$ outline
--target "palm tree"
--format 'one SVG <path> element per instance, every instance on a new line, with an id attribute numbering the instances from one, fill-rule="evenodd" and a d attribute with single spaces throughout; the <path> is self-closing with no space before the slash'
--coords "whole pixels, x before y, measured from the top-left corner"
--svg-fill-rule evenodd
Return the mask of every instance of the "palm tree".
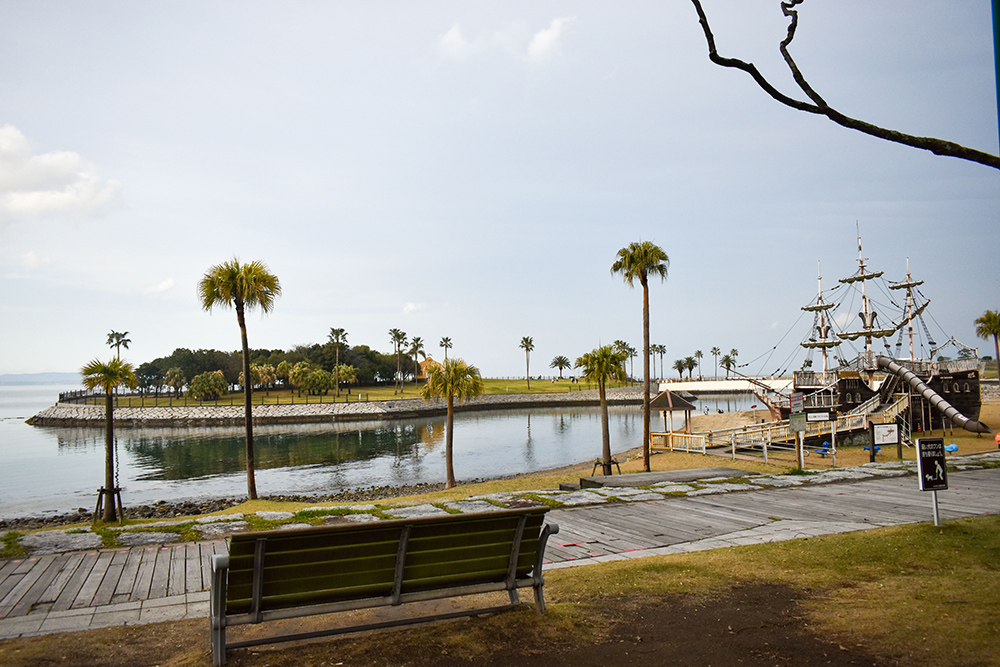
<path id="1" fill-rule="evenodd" d="M 110 347 L 114 347 L 116 351 L 116 359 L 120 359 L 120 348 L 123 347 L 127 350 L 131 341 L 131 340 L 127 338 L 128 332 L 117 332 L 113 330 L 107 335 L 107 343 Z"/>
<path id="2" fill-rule="evenodd" d="M 530 353 L 534 348 L 532 337 L 526 336 L 521 339 L 519 347 L 525 350 L 526 360 L 526 376 L 527 388 L 530 392 Z"/>
<path id="3" fill-rule="evenodd" d="M 452 341 L 450 337 L 442 337 L 438 345 L 444 349 L 444 358 L 447 362 L 448 356 L 448 350 L 453 347 Z"/>
<path id="4" fill-rule="evenodd" d="M 697 359 L 697 364 L 699 372 L 699 379 L 701 380 L 703 376 L 702 375 L 701 368 L 700 363 L 701 365 L 701 359 L 703 358 L 703 354 L 701 350 L 696 350 L 694 354 L 695 359 Z"/>
<path id="5" fill-rule="evenodd" d="M 665 345 L 661 344 L 652 344 L 650 347 L 651 352 L 658 355 L 660 358 L 660 373 L 659 377 L 662 379 L 664 377 L 663 364 L 663 356 L 667 350 Z M 655 373 L 655 366 L 654 371 Z"/>
<path id="6" fill-rule="evenodd" d="M 409 355 L 412 355 L 414 363 L 414 379 L 416 382 L 416 377 L 419 373 L 419 366 L 418 355 L 422 355 L 426 359 L 426 355 L 423 341 L 421 337 L 416 336 L 412 338 L 409 350 Z"/>
<path id="7" fill-rule="evenodd" d="M 672 366 L 674 370 L 678 371 L 679 375 L 679 379 L 683 380 L 683 373 L 687 367 L 684 359 L 679 359 L 674 362 Z"/>
<path id="8" fill-rule="evenodd" d="M 397 358 L 396 381 L 394 385 L 394 395 L 397 391 L 402 392 L 401 371 L 401 357 L 402 347 L 407 343 L 407 334 L 396 327 L 389 330 L 390 339 L 393 344 Z"/>
<path id="9" fill-rule="evenodd" d="M 422 390 L 422 397 L 426 400 L 437 397 L 445 397 L 447 402 L 446 423 L 446 488 L 452 488 L 456 485 L 453 464 L 453 440 L 454 400 L 467 401 L 473 397 L 481 395 L 484 391 L 484 386 L 478 369 L 474 366 L 469 366 L 461 359 L 451 359 L 445 361 L 443 365 L 428 368 L 428 379 Z"/>
<path id="10" fill-rule="evenodd" d="M 715 359 L 714 364 L 715 369 L 714 376 L 716 380 L 717 378 L 718 362 L 718 358 L 721 353 L 721 349 L 717 346 L 713 346 L 710 351 L 710 355 L 711 353 Z"/>
<path id="11" fill-rule="evenodd" d="M 602 438 L 602 462 L 603 474 L 607 476 L 612 475 L 612 468 L 606 387 L 608 380 L 614 380 L 622 382 L 626 379 L 624 365 L 626 357 L 611 346 L 603 346 L 580 356 L 575 363 L 575 367 L 582 369 L 583 376 L 590 382 L 598 383 L 601 414 Z"/>
<path id="12" fill-rule="evenodd" d="M 727 354 L 722 357 L 720 364 L 721 366 L 726 369 L 726 379 L 728 379 L 731 368 L 735 365 L 735 361 L 731 354 Z"/>
<path id="13" fill-rule="evenodd" d="M 184 375 L 183 370 L 179 367 L 173 367 L 168 369 L 165 376 L 165 385 L 174 389 L 174 396 L 177 397 L 180 395 L 180 391 L 186 383 L 186 378 Z"/>
<path id="14" fill-rule="evenodd" d="M 729 353 L 732 361 L 731 366 L 736 369 L 737 366 L 737 358 L 739 353 L 737 349 L 733 347 Z"/>
<path id="15" fill-rule="evenodd" d="M 98 492 L 106 501 L 103 505 L 102 520 L 106 522 L 117 521 L 115 498 L 119 497 L 114 478 L 114 420 L 113 416 L 114 404 L 114 390 L 119 386 L 133 388 L 138 384 L 132 365 L 115 358 L 106 363 L 95 359 L 82 368 L 83 384 L 89 390 L 100 388 L 105 396 L 105 439 L 106 451 L 104 487 Z"/>
<path id="16" fill-rule="evenodd" d="M 250 357 L 244 310 L 259 307 L 264 314 L 273 310 L 275 299 L 282 293 L 278 278 L 269 272 L 265 264 L 258 261 L 241 263 L 235 256 L 232 260 L 210 267 L 199 283 L 198 290 L 203 309 L 210 312 L 215 306 L 235 308 L 241 334 L 243 374 L 245 378 L 250 378 Z M 248 493 L 250 499 L 257 499 L 255 480 L 252 410 L 252 382 L 245 382 L 243 386 L 244 392 L 246 436 L 246 458 Z"/>
<path id="17" fill-rule="evenodd" d="M 632 287 L 637 279 L 643 290 L 643 339 L 644 381 L 643 418 L 643 451 L 644 471 L 650 471 L 650 381 L 649 356 L 649 309 L 648 280 L 649 276 L 659 276 L 662 280 L 666 280 L 669 263 L 669 259 L 663 249 L 648 241 L 639 241 L 619 250 L 615 261 L 611 268 L 611 274 L 621 274 L 624 280 Z"/>
<path id="18" fill-rule="evenodd" d="M 562 370 L 571 368 L 572 365 L 570 361 L 566 356 L 560 355 L 554 357 L 550 364 L 550 368 L 556 368 L 559 372 L 559 379 L 562 379 Z"/>
<path id="19" fill-rule="evenodd" d="M 339 397 L 340 381 L 340 372 L 339 353 L 341 345 L 347 346 L 347 334 L 345 329 L 341 328 L 331 328 L 328 338 L 330 343 L 334 345 L 336 358 L 335 360 L 334 375 L 336 385 L 335 396 Z"/>
<path id="20" fill-rule="evenodd" d="M 998 365 L 998 372 L 1000 372 L 1000 343 L 998 343 L 998 337 L 1000 337 L 1000 312 L 996 311 L 986 311 L 983 315 L 975 320 L 976 332 L 977 336 L 985 340 L 991 335 L 994 341 L 996 356 L 995 358 Z"/>
<path id="21" fill-rule="evenodd" d="M 689 380 L 692 380 L 693 371 L 697 364 L 694 356 L 689 356 L 684 358 L 685 367 L 689 374 Z"/>

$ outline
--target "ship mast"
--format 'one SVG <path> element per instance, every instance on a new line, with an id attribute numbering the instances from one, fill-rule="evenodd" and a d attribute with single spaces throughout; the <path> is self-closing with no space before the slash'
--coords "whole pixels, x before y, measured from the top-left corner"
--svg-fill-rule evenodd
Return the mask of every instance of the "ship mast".
<path id="1" fill-rule="evenodd" d="M 800 308 L 804 311 L 818 313 L 817 321 L 814 326 L 817 332 L 817 337 L 801 344 L 804 348 L 821 348 L 823 363 L 822 370 L 824 374 L 828 371 L 828 349 L 840 345 L 839 341 L 830 341 L 828 335 L 831 328 L 826 319 L 826 311 L 834 307 L 835 303 L 825 303 L 823 299 L 821 268 L 821 262 L 818 262 L 818 295 L 815 304 Z"/>
<path id="2" fill-rule="evenodd" d="M 905 321 L 908 327 L 910 361 L 915 359 L 913 320 L 924 311 L 927 305 L 925 302 L 919 309 L 914 310 L 915 300 L 913 293 L 913 288 L 923 284 L 923 281 L 914 281 L 911 276 L 909 258 L 907 258 L 907 267 L 906 280 L 899 283 L 893 283 L 889 285 L 889 289 L 906 289 L 906 297 L 905 301 L 906 313 Z"/>

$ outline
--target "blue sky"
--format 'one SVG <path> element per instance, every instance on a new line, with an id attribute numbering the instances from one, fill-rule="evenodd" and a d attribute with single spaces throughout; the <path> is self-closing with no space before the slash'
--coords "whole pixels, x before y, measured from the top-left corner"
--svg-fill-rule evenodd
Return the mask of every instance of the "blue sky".
<path id="1" fill-rule="evenodd" d="M 111 329 L 130 332 L 129 359 L 138 362 L 169 354 L 175 347 L 237 349 L 240 341 L 232 312 L 200 310 L 195 285 L 208 267 L 232 257 L 263 260 L 282 282 L 283 294 L 270 316 L 248 318 L 251 347 L 283 348 L 324 341 L 331 326 L 346 328 L 351 342 L 390 351 L 389 328 L 423 337 L 428 351 L 440 358 L 439 338 L 452 337 L 453 351 L 492 377 L 524 374 L 520 337 L 533 336 L 532 373 L 546 372 L 554 355 L 575 356 L 617 338 L 641 346 L 641 294 L 609 273 L 617 250 L 638 238 L 661 244 L 671 259 L 668 280 L 651 286 L 652 340 L 667 345 L 669 361 L 716 345 L 748 362 L 776 345 L 815 294 L 817 260 L 827 285 L 855 270 L 857 225 L 872 265 L 901 280 L 908 256 L 943 331 L 991 355 L 990 346 L 974 338 L 973 319 L 998 307 L 1000 190 L 996 170 L 887 143 L 776 104 L 741 73 L 712 66 L 691 2 L 257 2 L 0 2 L 0 373 L 74 371 L 92 358 L 110 356 L 104 340 Z M 990 10 L 987 0 L 880 2 L 812 0 L 803 4 L 793 54 L 812 84 L 832 105 L 850 115 L 918 135 L 937 136 L 995 153 L 998 143 Z M 705 0 L 721 53 L 753 61 L 788 93 L 795 92 L 776 48 L 786 26 L 777 0 Z"/>

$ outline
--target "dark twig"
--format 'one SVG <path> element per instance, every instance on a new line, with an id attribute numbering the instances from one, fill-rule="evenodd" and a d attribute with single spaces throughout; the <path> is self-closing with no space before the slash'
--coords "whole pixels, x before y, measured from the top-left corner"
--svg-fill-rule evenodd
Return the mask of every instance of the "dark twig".
<path id="1" fill-rule="evenodd" d="M 707 42 L 711 62 L 723 67 L 739 69 L 750 75 L 760 88 L 778 102 L 797 110 L 825 116 L 835 123 L 874 137 L 928 151 L 938 155 L 954 157 L 981 164 L 996 169 L 1000 169 L 1000 157 L 952 142 L 931 137 L 920 137 L 881 127 L 846 115 L 829 106 L 825 101 L 808 83 L 796 64 L 788 49 L 794 37 L 798 22 L 798 13 L 794 7 L 805 0 L 781 0 L 782 13 L 790 19 L 786 37 L 780 44 L 780 51 L 796 83 L 811 101 L 803 101 L 784 94 L 771 84 L 753 64 L 739 59 L 719 56 L 714 37 L 700 0 L 692 0 Z"/>

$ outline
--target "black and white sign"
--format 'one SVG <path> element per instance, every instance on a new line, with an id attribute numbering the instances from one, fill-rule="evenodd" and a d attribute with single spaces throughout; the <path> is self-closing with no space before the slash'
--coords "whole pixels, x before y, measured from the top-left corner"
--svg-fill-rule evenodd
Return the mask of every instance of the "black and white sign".
<path id="1" fill-rule="evenodd" d="M 944 442 L 942 438 L 921 438 L 917 440 L 918 460 L 918 473 L 921 491 L 935 491 L 948 489 Z"/>
<path id="2" fill-rule="evenodd" d="M 899 441 L 899 428 L 897 424 L 893 423 L 887 424 L 872 424 L 872 440 L 875 445 L 880 446 L 896 445 Z"/>

